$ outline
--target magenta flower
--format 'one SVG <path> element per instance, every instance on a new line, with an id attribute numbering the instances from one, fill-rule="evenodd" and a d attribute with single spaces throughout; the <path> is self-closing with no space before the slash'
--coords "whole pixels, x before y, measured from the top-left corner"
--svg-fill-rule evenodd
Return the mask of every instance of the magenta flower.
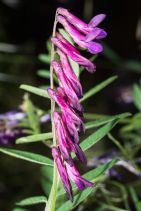
<path id="1" fill-rule="evenodd" d="M 67 126 L 67 128 L 69 132 L 75 143 L 78 143 L 79 141 L 79 136 L 78 132 L 82 132 L 80 131 L 84 132 L 85 131 L 84 126 L 82 119 L 74 114 L 73 118 L 69 112 L 63 112 L 62 117 L 64 122 Z"/>
<path id="2" fill-rule="evenodd" d="M 86 164 L 87 162 L 87 160 L 84 154 L 79 145 L 73 142 L 61 117 L 58 112 L 54 112 L 53 117 L 56 129 L 58 141 L 58 144 L 61 151 L 63 157 L 65 161 L 71 165 L 73 164 L 73 161 L 71 157 L 70 152 L 74 152 L 79 160 L 83 163 Z"/>
<path id="3" fill-rule="evenodd" d="M 99 53 L 103 51 L 103 49 L 102 45 L 99 44 L 95 42 L 91 41 L 89 41 L 90 39 L 90 35 L 88 39 L 88 36 L 87 38 L 83 35 L 70 24 L 63 16 L 58 16 L 57 18 L 58 22 L 62 24 L 64 27 L 66 31 L 67 31 L 74 41 L 76 43 L 81 47 L 85 49 L 88 49 L 90 53 L 95 54 Z M 93 33 L 92 33 L 91 38 L 92 40 L 92 34 L 93 36 L 93 40 L 94 38 L 94 37 L 100 34 L 100 28 L 98 32 L 98 30 L 95 30 L 95 34 Z"/>
<path id="4" fill-rule="evenodd" d="M 72 88 L 71 84 L 67 78 L 59 62 L 55 61 L 54 62 L 53 60 L 52 65 L 59 80 L 59 82 L 61 86 L 62 87 L 63 87 L 65 93 L 68 99 L 68 103 L 69 103 L 71 107 L 81 112 L 83 111 L 83 109 L 75 92 L 73 89 L 73 86 Z"/>
<path id="5" fill-rule="evenodd" d="M 69 179 L 67 171 L 65 166 L 61 157 L 61 155 L 58 149 L 56 148 L 58 147 L 53 147 L 52 150 L 52 155 L 56 163 L 57 167 L 60 177 L 65 189 L 70 200 L 73 201 L 72 189 Z"/>
<path id="6" fill-rule="evenodd" d="M 81 84 L 73 71 L 68 60 L 67 56 L 59 49 L 57 49 L 58 54 L 59 54 L 62 67 L 64 72 L 66 76 L 69 81 L 69 82 L 75 91 L 75 92 L 80 99 L 83 95 L 82 87 Z"/>
<path id="7" fill-rule="evenodd" d="M 65 163 L 67 171 L 68 174 L 70 179 L 75 183 L 80 190 L 83 190 L 87 187 L 93 187 L 94 185 L 94 183 L 90 182 L 87 180 L 81 177 L 80 173 L 79 172 L 75 166 L 76 165 L 71 166 L 67 163 Z"/>
<path id="8" fill-rule="evenodd" d="M 78 143 L 79 139 L 78 132 L 84 131 L 84 125 L 82 120 L 68 105 L 65 101 L 58 93 L 59 92 L 54 91 L 53 89 L 49 88 L 48 91 L 49 96 L 53 99 L 55 100 L 55 101 L 61 109 L 62 113 L 62 117 L 64 122 L 66 123 L 67 127 L 68 130 L 70 134 L 73 138 L 76 143 Z"/>
<path id="9" fill-rule="evenodd" d="M 85 67 L 88 71 L 92 73 L 95 72 L 96 68 L 94 64 L 80 54 L 78 50 L 77 52 L 77 49 L 66 40 L 65 39 L 61 34 L 57 33 L 57 39 L 56 37 L 51 39 L 54 44 L 62 51 L 73 60 L 79 64 Z"/>
<path id="10" fill-rule="evenodd" d="M 81 148 L 78 144 L 74 143 L 68 133 L 67 134 L 67 141 L 70 147 L 70 150 L 75 153 L 78 159 L 79 160 L 86 165 L 87 164 L 87 160 L 85 155 Z"/>
<path id="11" fill-rule="evenodd" d="M 55 125 L 57 134 L 58 142 L 59 147 L 62 155 L 65 161 L 69 163 L 69 165 L 73 165 L 73 160 L 70 153 L 70 149 L 66 139 L 65 132 L 65 128 L 64 128 L 62 120 L 59 114 L 57 113 L 59 112 L 54 112 L 53 114 L 53 118 Z"/>
<path id="12" fill-rule="evenodd" d="M 91 32 L 87 34 L 86 33 L 85 40 L 87 42 L 92 41 L 94 39 L 99 40 L 100 39 L 104 39 L 107 35 L 107 33 L 103 30 L 97 27 L 96 27 L 91 31 L 93 32 Z"/>
<path id="13" fill-rule="evenodd" d="M 76 27 L 79 31 L 85 34 L 92 33 L 95 28 L 96 27 L 105 19 L 106 15 L 104 14 L 100 14 L 94 17 L 90 20 L 89 24 L 87 24 L 71 13 L 66 9 L 62 8 L 58 8 L 57 10 L 58 14 L 59 14 L 65 17 L 69 22 L 70 23 Z M 98 36 L 102 36 L 102 38 L 106 37 L 107 35 L 107 34 L 103 29 L 98 35 Z"/>
<path id="14" fill-rule="evenodd" d="M 68 98 L 66 94 L 65 93 L 64 89 L 61 87 L 57 87 L 57 91 L 60 96 L 64 99 L 67 104 L 68 102 Z"/>

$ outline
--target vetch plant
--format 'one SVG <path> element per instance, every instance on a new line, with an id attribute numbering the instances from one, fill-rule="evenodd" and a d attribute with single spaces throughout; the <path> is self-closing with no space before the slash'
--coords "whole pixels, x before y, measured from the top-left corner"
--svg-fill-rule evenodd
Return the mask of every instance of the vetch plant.
<path id="1" fill-rule="evenodd" d="M 51 50 L 50 77 L 50 88 L 46 90 L 28 85 L 21 85 L 21 88 L 34 94 L 44 97 L 46 100 L 51 98 L 51 109 L 47 112 L 51 114 L 52 132 L 41 133 L 39 125 L 40 119 L 36 114 L 36 110 L 30 100 L 28 100 L 28 113 L 29 121 L 32 133 L 28 136 L 17 139 L 16 143 L 19 144 L 32 143 L 41 141 L 42 143 L 51 148 L 53 160 L 45 156 L 36 153 L 3 147 L 0 147 L 0 152 L 7 154 L 14 157 L 38 164 L 43 165 L 48 168 L 46 174 L 53 174 L 53 179 L 49 196 L 36 196 L 27 198 L 22 200 L 17 203 L 17 206 L 27 206 L 36 204 L 45 203 L 45 211 L 64 211 L 71 210 L 84 201 L 92 192 L 96 191 L 97 187 L 95 184 L 104 180 L 107 176 L 103 175 L 106 171 L 111 169 L 116 163 L 118 159 L 112 159 L 96 168 L 89 171 L 82 176 L 75 162 L 75 156 L 84 166 L 87 166 L 87 159 L 84 152 L 89 149 L 109 133 L 112 128 L 122 119 L 130 115 L 129 113 L 126 113 L 113 116 L 102 116 L 98 120 L 94 114 L 84 113 L 84 109 L 82 103 L 114 81 L 118 77 L 114 76 L 109 78 L 94 87 L 84 94 L 79 78 L 80 72 L 79 65 L 91 73 L 96 72 L 96 66 L 91 60 L 84 57 L 79 51 L 77 47 L 81 48 L 88 51 L 93 54 L 97 54 L 103 51 L 103 47 L 98 41 L 106 37 L 107 33 L 97 26 L 106 18 L 104 14 L 97 15 L 87 24 L 72 14 L 67 10 L 63 8 L 58 8 L 56 12 L 53 30 Z M 90 129 L 95 129 L 91 134 L 80 143 L 80 134 Z M 58 23 L 62 25 L 65 30 L 61 29 L 57 30 L 57 25 Z M 84 119 L 90 120 L 84 124 Z M 49 140 L 53 140 L 51 144 L 48 143 Z M 67 192 L 68 200 L 65 197 Z M 48 187 L 44 186 L 44 190 Z M 50 117 L 47 113 L 47 118 Z"/>
<path id="2" fill-rule="evenodd" d="M 74 61 L 86 68 L 90 72 L 94 72 L 96 68 L 94 64 L 80 54 L 78 50 L 61 35 L 60 33 L 56 32 L 56 26 L 59 21 L 62 25 L 69 34 L 76 44 L 85 49 L 88 49 L 91 53 L 96 54 L 102 51 L 102 46 L 92 41 L 95 38 L 101 39 L 106 36 L 106 32 L 99 28 L 95 27 L 104 19 L 105 15 L 100 15 L 95 17 L 91 20 L 89 24 L 86 24 L 70 13 L 66 9 L 58 8 L 56 13 L 52 39 L 51 68 L 51 88 L 48 89 L 48 93 L 51 98 L 52 131 L 53 133 L 53 143 L 52 154 L 54 158 L 55 162 L 54 169 L 54 177 L 53 186 L 47 207 L 47 210 L 55 210 L 55 200 L 54 196 L 57 189 L 57 168 L 61 178 L 62 182 L 70 200 L 73 201 L 72 186 L 71 188 L 70 179 L 75 183 L 80 190 L 82 190 L 87 187 L 93 187 L 94 184 L 81 177 L 80 173 L 77 169 L 71 156 L 71 152 L 75 153 L 79 160 L 86 164 L 87 162 L 86 158 L 79 144 L 79 133 L 85 130 L 83 120 L 83 108 L 78 100 L 83 96 L 82 88 L 80 83 L 76 77 L 69 63 L 68 58 L 69 57 Z M 54 87 L 53 78 L 54 70 L 59 80 L 59 86 L 55 92 Z M 56 46 L 58 50 L 57 52 L 60 57 L 60 61 L 56 61 L 54 57 L 54 49 Z M 55 111 L 55 101 L 61 110 L 61 114 Z M 71 25 L 73 19 L 74 26 Z M 81 30 L 79 27 L 81 24 Z M 83 33 L 82 35 L 79 30 Z"/>

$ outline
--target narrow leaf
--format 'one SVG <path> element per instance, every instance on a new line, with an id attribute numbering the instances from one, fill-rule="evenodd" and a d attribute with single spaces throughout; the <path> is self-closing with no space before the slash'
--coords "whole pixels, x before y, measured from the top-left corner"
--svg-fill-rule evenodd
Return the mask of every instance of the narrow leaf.
<path id="1" fill-rule="evenodd" d="M 45 78 L 50 79 L 50 71 L 48 70 L 39 70 L 37 73 L 38 76 Z M 56 76 L 54 74 L 54 79 L 57 84 L 58 82 L 58 80 Z"/>
<path id="2" fill-rule="evenodd" d="M 37 154 L 29 152 L 18 150 L 13 149 L 9 148 L 6 148 L 0 147 L 0 152 L 1 152 L 8 155 L 24 160 L 35 163 L 48 166 L 53 166 L 53 161 L 50 159 L 44 156 Z"/>
<path id="3" fill-rule="evenodd" d="M 79 101 L 82 102 L 86 100 L 100 91 L 110 84 L 117 79 L 117 76 L 113 76 L 109 78 L 97 85 L 84 94 L 83 98 Z"/>
<path id="4" fill-rule="evenodd" d="M 27 94 L 25 97 L 25 99 L 26 109 L 28 117 L 28 119 L 30 124 L 30 128 L 33 130 L 34 134 L 38 134 L 40 130 L 40 124 L 39 119 L 37 114 L 37 110 L 36 108 L 32 102 L 29 98 Z"/>
<path id="5" fill-rule="evenodd" d="M 58 211 L 69 211 L 76 207 L 78 205 L 88 197 L 94 190 L 95 189 L 96 191 L 96 187 L 92 188 L 88 188 L 83 191 L 80 193 L 75 195 L 73 203 L 69 201 L 65 202 L 61 207 L 56 210 Z"/>
<path id="6" fill-rule="evenodd" d="M 21 206 L 34 205 L 34 204 L 47 203 L 47 200 L 45 196 L 34 196 L 32 197 L 26 198 L 16 203 L 16 205 Z"/>
<path id="7" fill-rule="evenodd" d="M 45 63 L 50 64 L 50 59 L 51 61 L 50 55 L 42 54 L 40 55 L 39 56 L 39 60 Z"/>
<path id="8" fill-rule="evenodd" d="M 106 125 L 103 126 L 95 132 L 93 133 L 84 140 L 80 145 L 83 150 L 84 151 L 88 149 L 98 142 L 99 141 L 106 135 L 109 133 L 109 132 L 115 125 L 118 121 L 119 120 L 115 120 L 111 122 L 106 124 Z"/>
<path id="9" fill-rule="evenodd" d="M 104 56 L 105 56 L 110 60 L 115 63 L 123 62 L 121 57 L 109 46 L 104 43 L 103 42 L 104 50 L 103 52 Z"/>
<path id="10" fill-rule="evenodd" d="M 61 33 L 65 39 L 73 45 L 74 45 L 72 40 L 70 36 L 63 28 L 59 28 L 60 35 Z"/>
<path id="11" fill-rule="evenodd" d="M 100 126 L 101 125 L 105 124 L 112 121 L 116 119 L 122 119 L 127 117 L 131 115 L 130 113 L 125 113 L 121 114 L 112 116 L 108 116 L 103 118 L 98 119 L 94 121 L 87 122 L 85 125 L 85 128 L 88 129 Z"/>
<path id="12" fill-rule="evenodd" d="M 71 67 L 78 78 L 79 78 L 80 72 L 78 63 L 77 63 L 71 59 L 69 57 L 69 60 Z"/>
<path id="13" fill-rule="evenodd" d="M 19 208 L 21 207 L 17 207 L 11 210 L 14 211 L 29 211 L 27 209 Z"/>
<path id="14" fill-rule="evenodd" d="M 136 83 L 133 87 L 133 99 L 134 103 L 138 110 L 139 109 L 141 112 L 141 89 Z"/>
<path id="15" fill-rule="evenodd" d="M 129 188 L 129 190 L 130 194 L 134 203 L 134 205 L 137 211 L 140 211 L 140 206 L 139 199 L 135 190 L 131 185 Z"/>
<path id="16" fill-rule="evenodd" d="M 50 71 L 48 70 L 38 70 L 37 75 L 44 78 L 50 79 Z"/>
<path id="17" fill-rule="evenodd" d="M 19 144 L 28 143 L 37 142 L 45 140 L 52 139 L 52 133 L 50 132 L 48 133 L 38 134 L 25 137 L 19 138 L 16 140 L 16 143 Z"/>
<path id="18" fill-rule="evenodd" d="M 32 93 L 46 98 L 50 98 L 47 92 L 47 91 L 44 90 L 33 86 L 28 85 L 24 85 L 24 84 L 19 87 L 24 90 Z"/>

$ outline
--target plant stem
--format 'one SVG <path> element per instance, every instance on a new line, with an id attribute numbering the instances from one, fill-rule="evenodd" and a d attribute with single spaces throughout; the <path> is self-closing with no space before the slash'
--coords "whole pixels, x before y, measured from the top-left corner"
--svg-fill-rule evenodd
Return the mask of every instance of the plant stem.
<path id="1" fill-rule="evenodd" d="M 58 178 L 58 174 L 57 167 L 55 163 L 55 161 L 54 161 L 53 178 L 53 182 L 50 194 L 49 199 L 46 205 L 45 210 L 46 211 L 55 211 L 56 199 L 57 192 Z M 53 119 L 53 113 L 55 110 L 55 101 L 51 99 L 51 114 L 52 126 L 53 142 L 53 146 L 57 146 L 56 134 L 55 127 Z M 54 86 L 53 73 L 54 73 L 52 65 L 50 63 L 50 85 L 53 90 Z M 52 37 L 55 37 L 57 21 L 56 19 L 57 15 L 57 13 L 56 11 L 55 18 L 53 29 Z M 51 51 L 51 63 L 54 59 L 54 55 L 55 51 L 54 49 L 55 47 L 53 43 L 52 42 Z"/>

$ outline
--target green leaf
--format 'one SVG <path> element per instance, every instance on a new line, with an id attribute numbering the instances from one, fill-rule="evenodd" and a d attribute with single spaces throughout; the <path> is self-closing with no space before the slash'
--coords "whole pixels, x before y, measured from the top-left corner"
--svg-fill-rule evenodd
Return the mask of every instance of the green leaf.
<path id="1" fill-rule="evenodd" d="M 137 211 L 140 211 L 140 203 L 139 199 L 135 190 L 131 185 L 129 188 L 129 191 L 131 195 L 132 199 L 134 203 L 134 205 Z"/>
<path id="2" fill-rule="evenodd" d="M 20 87 L 20 88 L 24 90 L 32 93 L 38 95 L 42 97 L 49 98 L 50 98 L 47 92 L 47 91 L 44 90 L 33 86 L 27 85 L 22 84 Z"/>
<path id="3" fill-rule="evenodd" d="M 119 120 L 115 120 L 111 122 L 110 122 L 103 126 L 95 132 L 93 133 L 84 140 L 80 145 L 83 151 L 87 150 L 88 149 L 98 142 L 99 141 L 106 135 L 109 133 L 109 132 L 115 125 L 118 121 Z"/>
<path id="4" fill-rule="evenodd" d="M 49 40 L 51 39 L 49 39 L 46 44 L 47 49 L 49 54 L 50 54 L 51 49 L 52 45 L 51 41 Z"/>
<path id="5" fill-rule="evenodd" d="M 34 134 L 38 134 L 40 131 L 40 123 L 39 118 L 37 114 L 37 110 L 35 106 L 33 104 L 31 100 L 30 100 L 28 95 L 26 95 L 25 98 L 26 109 L 27 113 L 30 126 L 31 129 L 33 130 Z"/>
<path id="6" fill-rule="evenodd" d="M 48 70 L 38 70 L 37 75 L 44 78 L 50 79 L 50 71 Z M 58 80 L 56 76 L 54 74 L 54 80 L 57 84 L 58 82 Z"/>
<path id="7" fill-rule="evenodd" d="M 103 42 L 104 49 L 103 53 L 104 55 L 105 56 L 114 63 L 115 63 L 119 64 L 117 63 L 122 62 L 122 60 L 120 56 L 109 46 L 104 43 Z"/>
<path id="8" fill-rule="evenodd" d="M 83 191 L 80 193 L 75 195 L 73 202 L 68 201 L 64 203 L 61 207 L 56 210 L 58 211 L 69 211 L 76 207 L 77 206 L 89 196 L 94 190 L 95 189 L 96 191 L 96 187 L 92 188 L 88 188 Z"/>
<path id="9" fill-rule="evenodd" d="M 50 79 L 50 71 L 48 70 L 38 70 L 37 75 L 44 78 Z"/>
<path id="10" fill-rule="evenodd" d="M 79 78 L 80 72 L 78 63 L 77 63 L 71 59 L 69 57 L 69 60 L 71 67 L 78 78 Z"/>
<path id="11" fill-rule="evenodd" d="M 33 205 L 43 203 L 47 203 L 47 200 L 45 196 L 35 196 L 27 198 L 26 198 L 16 203 L 16 205 L 21 206 Z"/>
<path id="12" fill-rule="evenodd" d="M 89 113 L 84 113 L 84 118 L 87 120 L 94 120 L 99 119 L 104 117 L 108 117 L 108 115 L 103 114 Z"/>
<path id="13" fill-rule="evenodd" d="M 50 64 L 50 59 L 51 61 L 50 55 L 42 54 L 40 55 L 38 56 L 40 57 L 38 57 L 40 61 L 44 62 L 45 63 Z"/>
<path id="14" fill-rule="evenodd" d="M 107 204 L 102 202 L 101 205 L 101 207 L 99 211 L 105 211 L 106 210 L 111 211 L 109 210 L 114 211 L 129 211 L 126 209 L 118 208 L 115 206 L 111 205 L 107 205 Z"/>
<path id="15" fill-rule="evenodd" d="M 0 147 L 0 152 L 1 152 L 8 155 L 24 160 L 35 163 L 43 165 L 50 166 L 52 167 L 53 165 L 53 161 L 50 159 L 44 156 L 37 154 L 29 152 L 18 150 L 13 149 L 9 148 Z"/>
<path id="16" fill-rule="evenodd" d="M 72 40 L 70 36 L 63 28 L 59 28 L 58 31 L 59 29 L 60 34 L 62 34 L 65 39 L 73 45 L 74 45 Z"/>
<path id="17" fill-rule="evenodd" d="M 40 183 L 41 181 L 41 186 L 46 196 L 49 196 L 51 189 L 53 181 L 53 168 L 51 168 L 48 166 L 42 166 L 41 169 L 41 178 Z"/>
<path id="18" fill-rule="evenodd" d="M 96 182 L 95 181 L 96 179 L 102 175 L 108 170 L 112 168 L 118 161 L 118 159 L 112 159 L 112 160 L 105 164 L 101 165 L 98 167 L 92 170 L 91 170 L 83 175 L 84 178 L 90 181 Z M 59 197 L 66 193 L 63 187 L 59 192 L 58 191 L 57 197 Z M 73 191 L 77 190 L 77 188 L 73 183 L 72 185 L 72 189 Z"/>
<path id="19" fill-rule="evenodd" d="M 141 73 L 141 62 L 137 60 L 128 60 L 122 63 L 122 67 L 126 69 L 127 70 L 133 71 L 134 72 Z"/>
<path id="20" fill-rule="evenodd" d="M 52 139 L 52 133 L 50 132 L 48 133 L 44 133 L 40 134 L 32 135 L 26 137 L 18 138 L 16 141 L 17 144 L 29 143 L 42 141 L 45 140 Z"/>
<path id="21" fill-rule="evenodd" d="M 122 119 L 127 117 L 131 115 L 130 113 L 122 113 L 124 114 L 119 114 L 117 115 L 104 117 L 94 121 L 91 121 L 85 124 L 85 128 L 88 129 L 100 126 L 107 123 L 112 121 L 116 119 Z"/>
<path id="22" fill-rule="evenodd" d="M 138 110 L 139 109 L 141 112 L 141 87 L 139 87 L 136 83 L 133 87 L 133 99 L 134 103 Z"/>
<path id="23" fill-rule="evenodd" d="M 117 76 L 113 76 L 109 78 L 97 85 L 84 94 L 83 98 L 79 101 L 82 102 L 86 100 L 100 91 L 110 84 L 118 78 Z"/>
<path id="24" fill-rule="evenodd" d="M 12 209 L 12 211 L 29 211 L 26 209 L 22 209 L 24 208 L 15 207 L 17 208 Z"/>

